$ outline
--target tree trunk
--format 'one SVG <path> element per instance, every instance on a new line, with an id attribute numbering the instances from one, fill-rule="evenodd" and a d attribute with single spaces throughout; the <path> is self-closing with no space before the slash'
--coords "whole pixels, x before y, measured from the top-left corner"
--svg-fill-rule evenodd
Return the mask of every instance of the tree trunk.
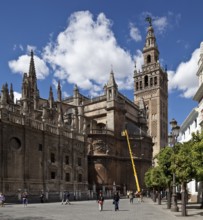
<path id="1" fill-rule="evenodd" d="M 158 189 L 158 205 L 161 205 L 161 196 L 160 189 Z"/>
<path id="2" fill-rule="evenodd" d="M 153 187 L 153 202 L 156 202 L 156 191 Z"/>
<path id="3" fill-rule="evenodd" d="M 171 209 L 171 188 L 169 183 L 167 190 L 167 209 Z"/>
<path id="4" fill-rule="evenodd" d="M 181 202 L 182 200 L 182 205 L 181 210 L 182 208 L 181 212 L 182 210 L 182 216 L 187 216 L 186 204 L 187 202 L 186 203 L 187 199 L 187 195 L 186 186 L 187 185 L 184 181 L 182 184 L 182 192 L 181 196 L 182 194 Z"/>

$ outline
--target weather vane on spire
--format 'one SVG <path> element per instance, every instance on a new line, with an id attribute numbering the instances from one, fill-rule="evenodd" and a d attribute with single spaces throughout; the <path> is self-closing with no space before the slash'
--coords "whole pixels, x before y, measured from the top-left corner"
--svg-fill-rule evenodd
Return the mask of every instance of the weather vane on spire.
<path id="1" fill-rule="evenodd" d="M 152 18 L 148 15 L 145 19 L 145 21 L 149 22 L 149 26 L 152 26 Z"/>

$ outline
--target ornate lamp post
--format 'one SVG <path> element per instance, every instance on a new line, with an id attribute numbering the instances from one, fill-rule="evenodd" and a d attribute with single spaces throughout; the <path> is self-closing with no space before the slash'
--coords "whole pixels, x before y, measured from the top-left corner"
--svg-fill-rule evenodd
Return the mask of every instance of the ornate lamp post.
<path id="1" fill-rule="evenodd" d="M 171 131 L 169 135 L 168 136 L 168 141 L 171 146 L 173 146 L 173 150 L 176 143 L 177 143 L 177 139 L 179 135 L 180 128 L 181 127 L 177 125 L 177 121 L 174 119 L 172 119 L 170 123 L 171 127 Z M 172 202 L 171 211 L 176 212 L 180 211 L 179 210 L 178 206 L 177 205 L 177 201 L 176 184 L 176 179 L 175 172 L 173 172 L 173 185 L 172 198 Z M 174 152 L 175 154 L 175 149 Z"/>

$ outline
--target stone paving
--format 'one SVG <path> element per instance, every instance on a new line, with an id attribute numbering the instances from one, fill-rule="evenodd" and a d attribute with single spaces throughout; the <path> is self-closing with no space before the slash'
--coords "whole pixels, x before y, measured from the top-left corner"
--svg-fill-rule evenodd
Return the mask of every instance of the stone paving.
<path id="1" fill-rule="evenodd" d="M 60 201 L 59 203 L 29 204 L 26 208 L 21 204 L 8 204 L 4 207 L 0 207 L 0 220 L 139 220 L 177 220 L 181 220 L 185 219 L 190 220 L 198 220 L 203 219 L 203 209 L 198 209 L 198 205 L 190 206 L 187 217 L 182 217 L 181 212 L 175 213 L 170 211 L 166 209 L 166 205 L 164 202 L 160 205 L 153 203 L 151 199 L 145 198 L 144 203 L 138 203 L 135 199 L 133 204 L 130 204 L 129 199 L 121 199 L 119 206 L 119 211 L 114 211 L 114 205 L 112 204 L 112 200 L 105 200 L 104 207 L 103 211 L 99 211 L 97 201 L 77 201 L 71 202 L 71 205 L 61 205 Z"/>

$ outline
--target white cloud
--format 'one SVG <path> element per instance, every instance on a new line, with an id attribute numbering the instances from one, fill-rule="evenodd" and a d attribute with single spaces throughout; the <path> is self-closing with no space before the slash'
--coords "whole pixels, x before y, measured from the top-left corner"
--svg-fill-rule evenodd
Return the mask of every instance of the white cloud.
<path id="1" fill-rule="evenodd" d="M 36 51 L 36 46 L 31 45 L 27 45 L 27 53 L 30 53 L 30 51 Z"/>
<path id="2" fill-rule="evenodd" d="M 198 79 L 196 75 L 197 70 L 198 66 L 197 65 L 199 57 L 199 49 L 196 49 L 192 54 L 191 59 L 186 62 L 184 62 L 180 63 L 175 72 L 173 71 L 168 71 L 168 76 L 169 80 L 168 84 L 169 88 L 169 92 L 171 92 L 174 90 L 178 90 L 181 92 L 181 96 L 185 97 L 186 98 L 192 98 L 197 90 L 198 86 Z"/>
<path id="3" fill-rule="evenodd" d="M 133 78 L 134 62 L 129 52 L 121 48 L 117 43 L 111 28 L 112 24 L 110 20 L 102 13 L 97 16 L 96 20 L 93 20 L 93 15 L 88 11 L 80 11 L 72 14 L 69 20 L 67 28 L 63 32 L 59 33 L 55 43 L 51 42 L 44 48 L 43 59 L 50 64 L 53 69 L 56 78 L 65 79 L 70 83 L 77 84 L 81 89 L 90 90 L 90 94 L 100 93 L 103 89 L 103 87 L 109 77 L 109 74 L 111 70 L 111 65 L 117 81 L 118 82 L 122 82 L 122 88 L 129 88 L 128 78 Z"/>
<path id="4" fill-rule="evenodd" d="M 168 25 L 167 17 L 157 17 L 153 19 L 153 24 L 156 29 L 159 33 L 163 33 L 166 29 Z"/>
<path id="5" fill-rule="evenodd" d="M 16 104 L 16 100 L 20 100 L 21 96 L 22 96 L 21 93 L 19 93 L 15 91 L 14 92 L 14 101 Z"/>
<path id="6" fill-rule="evenodd" d="M 13 73 L 19 73 L 23 75 L 24 73 L 28 73 L 29 69 L 30 60 L 30 56 L 26 55 L 22 55 L 16 60 L 12 60 L 8 62 L 9 67 Z M 47 67 L 45 62 L 37 56 L 34 56 L 35 67 L 36 73 L 38 79 L 42 79 L 46 78 L 47 75 L 48 77 L 49 71 L 48 67 Z"/>
<path id="7" fill-rule="evenodd" d="M 53 84 L 55 89 L 57 90 L 58 86 L 58 82 L 55 78 L 54 80 L 53 78 L 52 83 Z"/>
<path id="8" fill-rule="evenodd" d="M 137 41 L 141 41 L 142 39 L 139 29 L 136 27 L 135 27 L 133 23 L 130 23 L 130 34 L 131 38 L 135 40 L 137 43 Z"/>
<path id="9" fill-rule="evenodd" d="M 62 95 L 64 98 L 68 98 L 70 95 L 66 92 L 64 91 L 62 94 Z"/>

